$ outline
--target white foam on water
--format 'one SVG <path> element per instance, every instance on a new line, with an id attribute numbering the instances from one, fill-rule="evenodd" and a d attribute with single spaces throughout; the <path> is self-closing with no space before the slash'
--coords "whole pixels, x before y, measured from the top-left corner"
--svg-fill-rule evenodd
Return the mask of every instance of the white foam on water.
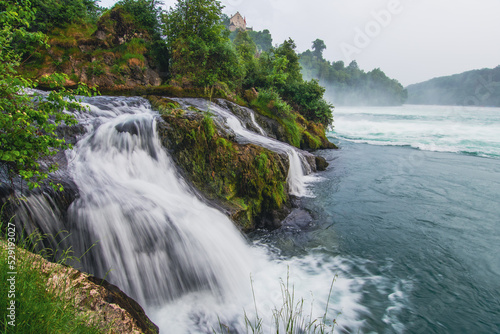
<path id="1" fill-rule="evenodd" d="M 406 105 L 401 107 L 390 107 L 336 108 L 335 131 L 329 134 L 354 142 L 381 145 L 408 146 L 424 150 L 443 152 L 463 153 L 500 158 L 500 108 L 459 107 L 427 106 L 410 106 Z"/>

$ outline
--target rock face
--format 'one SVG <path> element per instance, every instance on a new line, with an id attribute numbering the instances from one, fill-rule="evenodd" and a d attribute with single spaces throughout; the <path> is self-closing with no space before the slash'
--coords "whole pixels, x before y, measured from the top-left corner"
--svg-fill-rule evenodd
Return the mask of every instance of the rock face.
<path id="1" fill-rule="evenodd" d="M 286 180 L 289 163 L 287 155 L 282 155 L 252 144 L 241 145 L 232 141 L 230 135 L 217 129 L 212 119 L 198 112 L 187 112 L 180 114 L 164 114 L 158 121 L 157 127 L 161 140 L 179 167 L 181 173 L 188 180 L 215 206 L 225 211 L 242 230 L 247 232 L 259 228 L 275 229 L 280 226 L 281 222 L 287 215 L 290 209 L 290 200 L 287 192 Z"/>
<path id="2" fill-rule="evenodd" d="M 24 256 L 32 257 L 33 268 L 39 271 L 40 275 L 47 277 L 47 291 L 55 296 L 66 299 L 74 304 L 79 312 L 83 313 L 89 316 L 93 325 L 97 325 L 101 329 L 103 333 L 126 333 L 137 334 L 144 333 L 148 334 L 159 333 L 158 327 L 148 318 L 140 305 L 115 286 L 103 280 L 90 276 L 70 267 L 66 267 L 59 264 L 55 264 L 47 261 L 40 256 L 18 249 L 18 252 L 22 252 Z"/>
<path id="3" fill-rule="evenodd" d="M 120 6 L 117 6 L 110 11 L 102 15 L 97 24 L 97 29 L 93 26 L 82 25 L 78 31 L 71 27 L 61 31 L 56 30 L 49 35 L 50 50 L 40 50 L 41 56 L 23 66 L 23 71 L 27 72 L 28 76 L 38 78 L 56 72 L 68 74 L 69 80 L 65 83 L 69 86 L 75 85 L 80 82 L 93 86 L 97 85 L 101 91 L 116 90 L 125 90 L 140 86 L 157 86 L 161 84 L 163 72 L 151 52 L 152 46 L 155 42 L 147 31 L 140 28 Z"/>

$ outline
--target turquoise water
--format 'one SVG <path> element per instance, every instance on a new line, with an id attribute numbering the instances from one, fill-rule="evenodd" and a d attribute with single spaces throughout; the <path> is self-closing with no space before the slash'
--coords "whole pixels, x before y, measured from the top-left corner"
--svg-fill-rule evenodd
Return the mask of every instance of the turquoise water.
<path id="1" fill-rule="evenodd" d="M 365 143 L 377 145 L 387 145 L 408 146 L 428 151 L 450 152 L 497 158 L 500 158 L 500 108 L 463 107 L 453 106 L 426 106 L 407 105 L 400 107 L 378 107 L 368 108 L 364 107 L 340 108 L 335 109 L 335 131 L 331 134 L 336 137 L 359 143 Z"/>
<path id="2" fill-rule="evenodd" d="M 397 108 L 340 108 L 336 110 L 336 126 L 330 137 L 342 148 L 337 151 L 325 151 L 321 153 L 331 164 L 327 171 L 320 173 L 322 180 L 310 186 L 316 198 L 303 198 L 303 203 L 315 218 L 313 226 L 303 233 L 278 233 L 266 240 L 291 257 L 304 253 L 324 253 L 331 257 L 351 258 L 354 265 L 344 274 L 364 280 L 359 292 L 361 296 L 356 302 L 365 309 L 356 315 L 359 325 L 339 327 L 339 332 L 382 333 L 500 333 L 500 158 L 500 109 L 488 108 L 471 109 L 450 107 L 405 106 Z M 342 325 L 342 313 L 337 320 Z"/>

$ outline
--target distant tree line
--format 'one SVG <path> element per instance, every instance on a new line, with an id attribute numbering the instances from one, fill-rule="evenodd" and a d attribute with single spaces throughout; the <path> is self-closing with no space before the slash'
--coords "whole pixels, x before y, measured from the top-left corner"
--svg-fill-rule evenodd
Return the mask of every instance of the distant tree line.
<path id="1" fill-rule="evenodd" d="M 316 39 L 312 44 L 312 50 L 307 50 L 300 55 L 300 63 L 303 69 L 304 76 L 309 79 L 317 79 L 326 89 L 328 97 L 333 103 L 341 105 L 400 105 L 406 102 L 407 97 L 407 93 L 403 86 L 396 80 L 388 77 L 381 69 L 377 68 L 369 72 L 366 72 L 360 69 L 356 61 L 353 61 L 346 67 L 343 61 L 331 62 L 323 58 L 323 52 L 326 48 L 325 42 L 320 39 Z"/>
<path id="2" fill-rule="evenodd" d="M 493 69 L 483 69 L 470 71 L 455 75 L 436 78 L 420 83 L 408 86 L 408 103 L 413 104 L 455 105 L 463 105 L 468 106 L 472 105 L 481 106 L 491 106 L 500 107 L 500 65 Z"/>

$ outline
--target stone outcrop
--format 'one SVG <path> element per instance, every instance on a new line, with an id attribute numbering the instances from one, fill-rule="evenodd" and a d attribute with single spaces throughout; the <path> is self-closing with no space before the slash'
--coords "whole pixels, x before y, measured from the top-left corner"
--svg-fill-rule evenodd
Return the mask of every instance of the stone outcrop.
<path id="1" fill-rule="evenodd" d="M 38 78 L 57 72 L 68 75 L 67 86 L 73 86 L 80 82 L 93 86 L 98 86 L 101 92 L 112 90 L 125 90 L 140 86 L 160 86 L 163 74 L 151 52 L 151 46 L 154 42 L 149 33 L 135 24 L 127 13 L 118 5 L 110 11 L 102 15 L 97 24 L 97 28 L 90 26 L 82 26 L 80 31 L 73 31 L 71 27 L 63 31 L 55 31 L 49 34 L 49 42 L 51 46 L 48 50 L 40 50 L 40 57 L 35 61 L 27 62 L 22 69 L 29 74 L 28 76 Z"/>
<path id="2" fill-rule="evenodd" d="M 78 311 L 89 319 L 89 324 L 100 328 L 103 333 L 109 333 L 152 334 L 159 333 L 158 327 L 149 319 L 140 305 L 115 286 L 104 280 L 90 276 L 70 267 L 49 262 L 40 256 L 18 248 L 16 256 L 30 257 L 25 263 L 32 263 L 31 268 L 38 271 L 41 276 L 45 277 L 47 292 L 58 298 L 64 299 L 73 304 Z M 7 247 L 3 242 L 1 247 Z"/>
<path id="3" fill-rule="evenodd" d="M 165 114 L 158 121 L 157 127 L 161 140 L 177 164 L 182 175 L 194 185 L 212 205 L 221 209 L 244 231 L 248 232 L 260 228 L 276 229 L 281 225 L 281 221 L 286 217 L 290 210 L 290 199 L 287 193 L 286 179 L 289 162 L 286 154 L 279 154 L 253 144 L 241 145 L 234 142 L 230 134 L 218 128 L 211 118 L 195 111 L 182 111 Z M 170 103 L 167 99 L 154 98 L 157 102 Z"/>

